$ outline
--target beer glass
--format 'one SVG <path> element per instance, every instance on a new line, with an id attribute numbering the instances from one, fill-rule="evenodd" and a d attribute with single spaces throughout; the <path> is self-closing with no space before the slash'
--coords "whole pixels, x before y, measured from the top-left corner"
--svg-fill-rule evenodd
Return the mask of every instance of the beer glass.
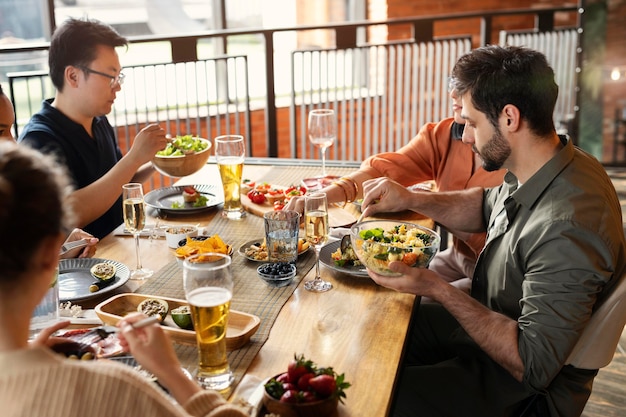
<path id="1" fill-rule="evenodd" d="M 190 307 L 192 319 L 197 341 L 199 365 L 196 377 L 199 384 L 205 388 L 220 391 L 228 389 L 234 379 L 228 363 L 226 337 L 228 320 L 233 288 L 233 283 L 231 269 L 231 259 L 228 255 L 217 253 L 203 253 L 186 258 L 183 264 L 183 283 L 185 295 Z"/>
<path id="2" fill-rule="evenodd" d="M 224 204 L 222 216 L 231 219 L 242 219 L 245 215 L 241 202 L 240 193 L 244 160 L 245 156 L 245 145 L 243 136 L 239 135 L 223 135 L 215 138 L 215 155 L 219 170 L 222 182 L 224 195 Z"/>

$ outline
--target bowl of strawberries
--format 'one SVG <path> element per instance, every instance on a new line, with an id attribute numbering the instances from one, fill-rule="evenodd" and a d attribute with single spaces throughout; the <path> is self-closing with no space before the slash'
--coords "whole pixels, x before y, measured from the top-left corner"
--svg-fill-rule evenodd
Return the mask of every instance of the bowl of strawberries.
<path id="1" fill-rule="evenodd" d="M 302 355 L 294 355 L 294 359 L 289 364 L 286 372 L 281 373 L 269 379 L 264 385 L 263 404 L 267 411 L 277 414 L 283 417 L 313 417 L 334 415 L 339 403 L 346 397 L 345 391 L 350 385 L 345 379 L 344 374 L 337 374 L 332 367 L 319 367 L 312 361 L 307 359 Z"/>

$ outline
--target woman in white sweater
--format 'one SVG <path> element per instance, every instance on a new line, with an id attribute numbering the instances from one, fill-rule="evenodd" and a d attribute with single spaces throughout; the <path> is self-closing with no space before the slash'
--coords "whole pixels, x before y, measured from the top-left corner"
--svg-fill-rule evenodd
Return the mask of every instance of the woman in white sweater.
<path id="1" fill-rule="evenodd" d="M 41 341 L 29 344 L 29 322 L 33 311 L 51 285 L 59 259 L 59 248 L 71 227 L 71 216 L 65 203 L 70 187 L 64 172 L 49 158 L 35 151 L 8 141 L 0 141 L 0 256 L 0 415 L 5 417 L 24 416 L 68 417 L 75 416 L 103 417 L 107 416 L 208 416 L 213 417 L 246 416 L 246 411 L 227 403 L 218 392 L 204 390 L 183 373 L 170 341 L 158 324 L 134 330 L 129 324 L 146 316 L 136 315 L 120 322 L 122 343 L 142 366 L 155 375 L 180 405 L 175 404 L 155 385 L 128 366 L 104 360 L 90 361 L 75 361 L 66 359 L 48 348 Z"/>

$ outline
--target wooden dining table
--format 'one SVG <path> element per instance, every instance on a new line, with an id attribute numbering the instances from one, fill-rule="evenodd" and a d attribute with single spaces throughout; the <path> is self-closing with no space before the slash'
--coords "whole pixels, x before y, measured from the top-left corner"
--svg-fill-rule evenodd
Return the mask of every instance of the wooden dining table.
<path id="1" fill-rule="evenodd" d="M 244 371 L 246 378 L 260 381 L 285 371 L 294 354 L 302 354 L 320 366 L 332 366 L 335 371 L 343 374 L 351 385 L 346 391 L 346 399 L 338 408 L 338 416 L 383 416 L 388 414 L 393 395 L 397 373 L 415 300 L 414 296 L 383 288 L 367 277 L 345 274 L 322 265 L 321 270 L 322 277 L 333 284 L 333 289 L 322 294 L 306 291 L 302 282 L 314 276 L 313 260 L 309 260 L 299 282 L 290 288 L 268 332 L 267 339 L 263 340 Z M 289 179 L 294 183 L 319 173 L 320 166 L 264 164 L 245 164 L 243 177 L 257 181 L 274 182 Z M 132 237 L 111 233 L 98 243 L 95 257 L 118 261 L 133 269 L 135 265 L 135 245 Z M 158 271 L 175 261 L 174 250 L 168 248 L 164 239 L 141 238 L 140 250 L 143 266 Z M 220 217 L 221 207 L 183 216 L 167 216 L 155 210 L 148 210 L 148 224 L 195 224 L 211 233 L 210 226 Z M 220 235 L 224 241 L 233 245 L 235 250 L 233 257 L 242 256 L 236 251 L 242 239 L 233 243 L 228 230 L 237 228 L 250 238 L 262 237 L 264 233 L 257 220 L 248 231 L 245 221 L 225 220 L 226 224 L 221 230 Z M 222 188 L 217 166 L 210 162 L 197 173 L 180 179 L 177 184 L 214 184 Z M 144 282 L 130 280 L 113 293 L 141 291 L 154 277 Z M 251 265 L 244 265 L 246 279 L 256 280 L 256 263 L 247 261 Z M 329 174 L 344 175 L 356 169 L 352 167 L 327 167 Z M 112 295 L 108 294 L 100 298 L 96 297 L 82 303 L 84 308 L 92 308 Z M 355 219 L 359 214 L 357 206 L 349 204 L 345 208 Z M 418 222 L 433 227 L 429 218 Z"/>

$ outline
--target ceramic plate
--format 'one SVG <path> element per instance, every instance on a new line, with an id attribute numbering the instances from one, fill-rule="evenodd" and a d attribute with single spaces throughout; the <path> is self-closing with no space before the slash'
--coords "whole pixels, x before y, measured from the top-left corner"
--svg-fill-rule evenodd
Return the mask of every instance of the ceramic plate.
<path id="1" fill-rule="evenodd" d="M 130 269 L 125 265 L 116 261 L 96 258 L 76 258 L 74 259 L 61 259 L 59 265 L 59 297 L 61 302 L 86 300 L 92 298 L 99 297 L 120 287 L 126 283 L 130 277 Z M 91 266 L 101 262 L 107 262 L 116 266 L 116 274 L 113 283 L 93 293 L 89 291 L 89 286 L 97 280 L 90 273 Z"/>
<path id="2" fill-rule="evenodd" d="M 211 185 L 193 185 L 194 188 L 202 195 L 208 199 L 206 206 L 200 207 L 195 207 L 189 203 L 185 203 L 182 196 L 183 186 L 177 186 L 162 188 L 148 192 L 144 197 L 144 203 L 148 206 L 169 214 L 184 214 L 195 213 L 209 209 L 223 203 L 223 190 L 217 186 Z M 182 204 L 181 208 L 172 208 L 173 203 Z"/>
<path id="3" fill-rule="evenodd" d="M 343 267 L 337 266 L 331 258 L 331 254 L 337 250 L 340 246 L 342 240 L 338 240 L 333 242 L 329 243 L 321 248 L 320 253 L 320 262 L 330 268 L 336 271 L 350 275 L 361 277 L 365 277 L 369 278 L 365 266 L 347 266 Z"/>
<path id="4" fill-rule="evenodd" d="M 238 254 L 253 262 L 268 262 L 268 259 L 259 260 L 247 255 L 246 256 L 245 250 L 252 245 L 256 245 L 259 246 L 263 243 L 263 239 L 254 239 L 256 240 L 251 240 L 243 244 L 238 250 Z M 306 252 L 307 252 L 310 247 L 309 245 L 309 248 L 303 250 L 298 253 L 298 255 L 300 255 Z"/>

